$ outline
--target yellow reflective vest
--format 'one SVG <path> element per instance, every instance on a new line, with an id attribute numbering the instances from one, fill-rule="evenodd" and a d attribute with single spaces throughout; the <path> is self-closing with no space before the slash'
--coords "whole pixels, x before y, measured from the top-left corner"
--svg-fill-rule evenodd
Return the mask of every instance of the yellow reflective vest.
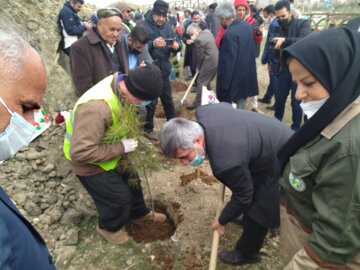
<path id="1" fill-rule="evenodd" d="M 113 81 L 114 75 L 110 75 L 101 81 L 86 92 L 84 93 L 76 103 L 73 110 L 71 111 L 69 116 L 66 120 L 66 131 L 63 148 L 64 154 L 67 159 L 71 161 L 70 153 L 73 131 L 76 110 L 79 105 L 84 104 L 90 101 L 95 100 L 101 100 L 105 101 L 108 105 L 111 111 L 112 117 L 112 124 L 109 129 L 105 131 L 104 138 L 108 131 L 116 127 L 119 123 L 118 117 L 120 114 L 120 103 L 118 98 L 114 92 L 111 86 Z M 115 169 L 121 157 L 120 156 L 110 160 L 94 163 L 99 166 L 104 170 L 107 171 Z M 124 131 L 117 135 L 118 141 L 126 135 L 126 131 Z"/>

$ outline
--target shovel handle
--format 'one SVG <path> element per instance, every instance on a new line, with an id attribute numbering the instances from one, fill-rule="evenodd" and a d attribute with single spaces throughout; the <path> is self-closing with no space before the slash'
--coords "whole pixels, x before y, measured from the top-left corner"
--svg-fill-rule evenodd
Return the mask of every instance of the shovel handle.
<path id="1" fill-rule="evenodd" d="M 199 73 L 199 71 L 197 71 L 188 87 L 183 97 L 180 102 L 181 104 L 181 106 L 184 102 L 192 87 Z"/>
<path id="2" fill-rule="evenodd" d="M 209 268 L 209 270 L 214 270 L 216 269 L 217 255 L 219 240 L 220 237 L 217 231 L 215 230 L 213 233 L 212 245 L 210 261 Z M 219 198 L 218 205 L 216 213 L 216 218 L 218 218 L 223 208 L 224 202 L 225 187 L 224 184 L 221 183 L 219 189 Z"/>

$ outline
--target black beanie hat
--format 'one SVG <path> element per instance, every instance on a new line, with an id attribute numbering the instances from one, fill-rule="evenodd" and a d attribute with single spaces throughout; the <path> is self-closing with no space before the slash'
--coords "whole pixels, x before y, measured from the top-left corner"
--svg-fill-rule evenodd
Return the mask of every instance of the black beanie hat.
<path id="1" fill-rule="evenodd" d="M 135 97 L 142 100 L 147 101 L 151 100 L 156 99 L 160 96 L 163 86 L 162 74 L 160 70 L 156 65 L 151 64 L 144 67 L 138 68 L 129 72 L 128 76 L 125 77 L 125 84 L 130 93 Z"/>
<path id="2" fill-rule="evenodd" d="M 166 17 L 168 13 L 169 4 L 166 2 L 162 0 L 156 0 L 154 3 L 153 8 L 152 10 L 153 14 L 157 15 L 161 15 Z"/>

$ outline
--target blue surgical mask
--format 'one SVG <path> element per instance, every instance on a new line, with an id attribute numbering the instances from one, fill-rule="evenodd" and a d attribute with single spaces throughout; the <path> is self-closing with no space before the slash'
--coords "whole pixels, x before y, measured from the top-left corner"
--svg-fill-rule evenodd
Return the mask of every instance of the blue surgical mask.
<path id="1" fill-rule="evenodd" d="M 150 101 L 143 101 L 139 104 L 136 105 L 139 107 L 144 108 L 151 103 L 151 99 Z"/>
<path id="2" fill-rule="evenodd" d="M 7 110 L 11 116 L 10 123 L 7 127 L 4 132 L 0 133 L 0 161 L 8 159 L 15 155 L 20 149 L 28 145 L 31 141 L 32 137 L 35 132 L 35 127 L 27 121 L 21 116 L 15 112 L 12 112 L 7 106 L 2 98 L 0 96 L 0 102 Z"/>
<path id="3" fill-rule="evenodd" d="M 205 158 L 205 152 L 203 149 L 203 155 L 199 155 L 199 153 L 196 147 L 194 147 L 195 150 L 197 154 L 196 155 L 193 160 L 192 159 L 189 163 L 190 165 L 195 167 L 200 166 L 203 162 Z"/>

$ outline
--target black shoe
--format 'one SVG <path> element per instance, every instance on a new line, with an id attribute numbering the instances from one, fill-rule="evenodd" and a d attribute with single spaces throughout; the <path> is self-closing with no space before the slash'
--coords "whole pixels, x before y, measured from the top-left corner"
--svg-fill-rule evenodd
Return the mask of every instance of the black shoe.
<path id="1" fill-rule="evenodd" d="M 258 98 L 258 102 L 264 103 L 267 104 L 271 104 L 271 100 L 269 100 L 264 98 L 260 98 L 259 100 Z"/>
<path id="2" fill-rule="evenodd" d="M 275 106 L 274 105 L 272 106 L 267 106 L 266 109 L 275 111 Z"/>
<path id="3" fill-rule="evenodd" d="M 219 254 L 219 258 L 223 263 L 228 264 L 234 266 L 248 264 L 252 264 L 257 263 L 261 261 L 261 257 L 259 253 L 256 254 L 248 258 L 243 257 L 243 256 L 239 251 L 235 250 L 230 250 L 232 251 L 224 251 Z"/>
<path id="4" fill-rule="evenodd" d="M 196 93 L 197 92 L 197 88 L 196 87 L 192 87 L 190 92 L 192 93 Z"/>

